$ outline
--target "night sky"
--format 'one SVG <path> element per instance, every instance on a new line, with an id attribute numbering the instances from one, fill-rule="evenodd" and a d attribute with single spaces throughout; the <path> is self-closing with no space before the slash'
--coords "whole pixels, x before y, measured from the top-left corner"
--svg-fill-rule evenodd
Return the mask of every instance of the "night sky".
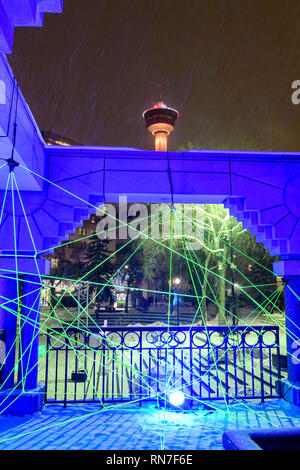
<path id="1" fill-rule="evenodd" d="M 21 89 L 41 129 L 51 131 L 86 145 L 113 146 L 126 146 L 144 149 L 152 148 L 153 142 L 145 127 L 141 113 L 158 99 L 162 83 L 164 101 L 170 106 L 179 110 L 180 116 L 170 140 L 169 150 L 174 150 L 192 141 L 199 148 L 252 149 L 283 151 L 300 151 L 300 104 L 296 106 L 291 103 L 292 82 L 300 77 L 300 0 L 64 0 L 64 14 L 45 14 L 44 28 L 16 28 L 12 55 L 7 55 Z"/>

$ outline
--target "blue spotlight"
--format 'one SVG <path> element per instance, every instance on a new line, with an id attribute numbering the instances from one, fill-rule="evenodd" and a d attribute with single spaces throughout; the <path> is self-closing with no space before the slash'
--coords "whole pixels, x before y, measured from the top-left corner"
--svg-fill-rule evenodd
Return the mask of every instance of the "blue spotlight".
<path id="1" fill-rule="evenodd" d="M 172 406 L 179 407 L 183 405 L 185 400 L 185 396 L 183 392 L 179 390 L 175 390 L 170 393 L 168 397 L 169 401 Z"/>

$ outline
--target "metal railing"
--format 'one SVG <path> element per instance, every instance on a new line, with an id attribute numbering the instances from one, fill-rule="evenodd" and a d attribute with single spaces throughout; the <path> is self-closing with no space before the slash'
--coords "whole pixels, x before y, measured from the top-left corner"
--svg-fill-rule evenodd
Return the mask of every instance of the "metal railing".
<path id="1" fill-rule="evenodd" d="M 171 390 L 180 389 L 195 403 L 204 400 L 258 399 L 277 398 L 276 381 L 282 378 L 280 369 L 279 330 L 277 326 L 249 327 L 225 327 L 221 326 L 197 327 L 115 327 L 79 329 L 75 328 L 57 328 L 48 332 L 45 368 L 46 402 L 64 403 L 85 402 L 109 402 L 154 400 Z M 279 369 L 271 365 L 275 354 Z"/>

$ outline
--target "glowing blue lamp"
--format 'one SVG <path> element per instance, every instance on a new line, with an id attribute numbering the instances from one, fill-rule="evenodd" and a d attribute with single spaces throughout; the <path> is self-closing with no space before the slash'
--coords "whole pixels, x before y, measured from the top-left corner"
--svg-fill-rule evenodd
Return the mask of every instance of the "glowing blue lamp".
<path id="1" fill-rule="evenodd" d="M 170 393 L 168 398 L 171 405 L 176 406 L 174 407 L 179 407 L 183 404 L 185 400 L 185 396 L 183 392 L 179 390 L 177 390 Z"/>

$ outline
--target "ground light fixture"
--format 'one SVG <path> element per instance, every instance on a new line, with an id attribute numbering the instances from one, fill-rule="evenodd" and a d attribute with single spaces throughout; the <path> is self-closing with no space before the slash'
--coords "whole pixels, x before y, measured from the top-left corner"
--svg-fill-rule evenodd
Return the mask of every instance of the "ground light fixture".
<path id="1" fill-rule="evenodd" d="M 173 390 L 173 391 L 169 393 L 168 398 L 169 403 L 173 406 L 176 407 L 181 407 L 183 406 L 185 401 L 185 397 L 184 393 L 180 390 Z"/>
<path id="2" fill-rule="evenodd" d="M 191 409 L 191 401 L 185 394 L 182 390 L 173 388 L 171 390 L 170 388 L 159 395 L 159 408 L 164 409 L 171 411 L 177 411 L 184 412 L 187 410 Z"/>

